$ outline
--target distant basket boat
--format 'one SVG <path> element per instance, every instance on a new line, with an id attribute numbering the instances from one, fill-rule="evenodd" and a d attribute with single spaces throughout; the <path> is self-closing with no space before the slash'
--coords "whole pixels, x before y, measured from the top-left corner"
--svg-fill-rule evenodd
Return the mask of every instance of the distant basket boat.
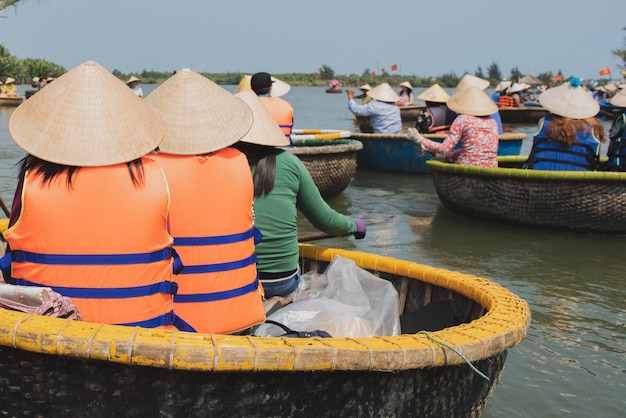
<path id="1" fill-rule="evenodd" d="M 357 169 L 357 152 L 363 148 L 362 142 L 352 139 L 340 139 L 350 136 L 350 131 L 310 130 L 294 130 L 292 136 L 293 146 L 283 148 L 296 155 L 306 166 L 324 199 L 329 199 L 338 195 L 346 189 L 351 181 Z"/>
<path id="2" fill-rule="evenodd" d="M 23 101 L 24 100 L 24 96 L 20 95 L 14 96 L 1 95 L 0 93 L 0 106 L 19 106 Z"/>
<path id="3" fill-rule="evenodd" d="M 433 160 L 426 163 L 432 171 L 435 189 L 443 205 L 451 211 L 487 220 L 540 227 L 585 232 L 626 234 L 626 173 L 613 172 L 557 171 L 533 170 L 520 168 L 527 157 L 498 157 L 500 168 L 473 167 L 457 165 Z"/>
<path id="4" fill-rule="evenodd" d="M 530 325 L 531 314 L 527 303 L 501 286 L 484 278 L 367 253 L 301 245 L 302 271 L 323 271 L 336 255 L 354 260 L 357 265 L 391 282 L 398 291 L 402 335 L 365 338 L 290 338 L 203 334 L 110 325 L 47 317 L 0 309 L 0 409 L 6 416 L 144 416 L 151 417 L 234 416 L 295 416 L 348 416 L 398 416 L 467 417 L 480 415 L 494 392 L 502 373 L 508 350 L 524 339 Z"/>
<path id="5" fill-rule="evenodd" d="M 432 153 L 424 152 L 420 146 L 406 138 L 406 134 L 375 134 L 353 133 L 350 137 L 363 142 L 363 148 L 357 155 L 357 163 L 359 167 L 369 170 L 413 174 L 426 174 L 431 172 L 430 168 L 425 163 L 432 158 Z M 498 155 L 516 155 L 520 153 L 523 141 L 526 137 L 527 133 L 505 133 L 500 136 Z M 427 138 L 440 141 L 445 140 L 446 134 L 423 134 Z"/>
<path id="6" fill-rule="evenodd" d="M 343 89 L 339 87 L 335 88 L 328 88 L 325 90 L 327 94 L 328 93 L 343 93 Z"/>
<path id="7" fill-rule="evenodd" d="M 537 124 L 540 119 L 549 113 L 548 110 L 540 106 L 528 106 L 524 107 L 499 108 L 499 111 L 502 123 L 519 124 Z"/>

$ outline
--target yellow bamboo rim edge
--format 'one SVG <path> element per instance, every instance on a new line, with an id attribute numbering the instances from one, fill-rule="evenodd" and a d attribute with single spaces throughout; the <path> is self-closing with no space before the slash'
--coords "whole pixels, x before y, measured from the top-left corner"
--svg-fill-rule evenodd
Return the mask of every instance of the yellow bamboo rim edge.
<path id="1" fill-rule="evenodd" d="M 38 316 L 0 308 L 0 345 L 51 355 L 46 361 L 55 361 L 55 356 L 64 356 L 170 369 L 223 372 L 364 370 L 369 371 L 391 371 L 461 364 L 465 361 L 451 350 L 435 343 L 424 334 L 405 334 L 398 336 L 367 338 L 322 338 L 306 339 L 272 338 L 191 333 L 99 324 Z M 531 313 L 527 303 L 503 287 L 486 279 L 420 264 L 361 252 L 327 248 L 301 244 L 301 256 L 329 262 L 336 254 L 352 259 L 362 267 L 395 274 L 441 286 L 462 294 L 478 302 L 489 311 L 483 316 L 473 322 L 430 333 L 433 337 L 456 348 L 470 361 L 485 359 L 513 347 L 524 338 L 530 325 Z"/>

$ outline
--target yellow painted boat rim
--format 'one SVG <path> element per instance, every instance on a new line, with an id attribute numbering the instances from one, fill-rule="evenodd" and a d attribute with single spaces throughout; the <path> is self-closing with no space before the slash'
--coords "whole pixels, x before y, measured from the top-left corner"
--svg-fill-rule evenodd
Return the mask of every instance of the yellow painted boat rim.
<path id="1" fill-rule="evenodd" d="M 492 357 L 516 345 L 525 337 L 531 321 L 530 309 L 525 301 L 498 284 L 483 278 L 402 260 L 361 252 L 326 248 L 301 243 L 300 248 L 302 257 L 327 262 L 338 255 L 352 259 L 362 268 L 399 275 L 449 289 L 479 303 L 487 310 L 486 314 L 474 321 L 427 334 L 420 333 L 368 338 L 316 338 L 308 339 L 202 334 L 101 324 L 39 316 L 0 308 L 0 344 L 20 350 L 49 354 L 50 361 L 59 356 L 169 369 L 223 372 L 335 371 L 392 371 L 462 364 L 466 361 L 453 351 L 433 341 L 435 339 L 453 347 L 467 359 L 472 362 Z"/>

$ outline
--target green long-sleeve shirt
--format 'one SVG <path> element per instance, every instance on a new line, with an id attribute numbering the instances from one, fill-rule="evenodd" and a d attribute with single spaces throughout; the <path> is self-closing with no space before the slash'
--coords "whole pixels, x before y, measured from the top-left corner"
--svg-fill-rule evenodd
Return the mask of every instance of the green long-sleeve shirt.
<path id="1" fill-rule="evenodd" d="M 274 187 L 270 194 L 254 198 L 254 207 L 256 226 L 262 232 L 263 237 L 256 247 L 256 253 L 258 257 L 258 272 L 271 273 L 285 272 L 296 269 L 298 262 L 297 208 L 318 229 L 329 234 L 339 236 L 353 234 L 356 230 L 356 225 L 351 217 L 338 213 L 324 201 L 310 174 L 302 162 L 294 155 L 285 151 L 280 151 L 276 156 L 276 171 Z"/>

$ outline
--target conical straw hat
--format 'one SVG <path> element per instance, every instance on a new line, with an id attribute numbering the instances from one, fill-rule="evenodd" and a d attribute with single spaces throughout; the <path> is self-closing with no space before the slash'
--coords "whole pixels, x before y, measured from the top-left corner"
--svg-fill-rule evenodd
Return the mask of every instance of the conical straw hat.
<path id="1" fill-rule="evenodd" d="M 271 97 L 278 97 L 282 96 L 286 94 L 290 91 L 291 86 L 287 83 L 280 80 L 272 76 L 271 75 L 272 84 L 272 88 Z M 251 89 L 251 75 L 244 75 L 240 81 L 234 93 L 236 94 L 242 91 Z"/>
<path id="2" fill-rule="evenodd" d="M 159 147 L 162 152 L 180 155 L 192 155 L 209 153 L 229 146 L 241 139 L 249 130 L 253 120 L 252 111 L 243 101 L 202 75 L 186 67 L 173 75 L 147 96 L 145 102 L 160 114 L 165 124 L 165 136 Z"/>
<path id="3" fill-rule="evenodd" d="M 17 145 L 28 153 L 49 162 L 74 166 L 106 166 L 131 161 L 152 152 L 160 143 L 164 134 L 164 126 L 160 117 L 139 98 L 121 81 L 100 65 L 92 61 L 87 61 L 66 73 L 19 106 L 13 113 L 10 120 L 10 132 Z"/>
<path id="4" fill-rule="evenodd" d="M 402 87 L 402 86 L 406 87 L 411 90 L 413 89 L 413 88 L 409 81 L 403 81 L 405 82 L 402 82 L 398 85 Z"/>
<path id="5" fill-rule="evenodd" d="M 378 85 L 371 90 L 366 92 L 367 95 L 378 101 L 395 103 L 399 100 L 399 96 L 397 94 L 393 89 L 388 83 L 385 82 Z"/>
<path id="6" fill-rule="evenodd" d="M 510 94 L 519 92 L 524 90 L 528 87 L 526 84 L 522 83 L 514 83 L 510 86 L 509 91 Z"/>
<path id="7" fill-rule="evenodd" d="M 482 90 L 486 89 L 490 85 L 489 81 L 467 73 L 461 79 L 453 92 L 453 96 L 454 95 L 471 86 L 475 86 Z"/>
<path id="8" fill-rule="evenodd" d="M 491 115 L 497 112 L 498 108 L 497 106 L 482 89 L 476 86 L 471 86 L 458 93 L 451 96 L 447 103 L 448 108 L 457 113 L 478 116 L 484 116 Z"/>
<path id="9" fill-rule="evenodd" d="M 430 87 L 419 95 L 417 97 L 418 100 L 428 101 L 429 102 L 446 103 L 450 97 L 448 94 L 439 84 L 435 83 Z"/>
<path id="10" fill-rule="evenodd" d="M 131 76 L 126 82 L 126 84 L 129 84 L 135 81 L 136 81 L 140 82 L 141 80 L 141 79 L 135 76 Z"/>
<path id="11" fill-rule="evenodd" d="M 610 103 L 615 106 L 624 107 L 626 107 L 626 89 L 622 88 L 619 93 L 614 96 L 610 99 Z"/>
<path id="12" fill-rule="evenodd" d="M 497 85 L 495 91 L 499 92 L 504 91 L 505 91 L 511 86 L 512 82 L 508 80 L 503 80 Z"/>
<path id="13" fill-rule="evenodd" d="M 5 84 L 10 84 L 15 82 L 15 79 L 11 77 L 8 77 L 5 82 Z"/>
<path id="14" fill-rule="evenodd" d="M 289 146 L 289 140 L 282 131 L 275 120 L 265 107 L 256 94 L 251 90 L 245 90 L 236 94 L 236 96 L 248 104 L 252 111 L 254 118 L 252 126 L 248 133 L 240 140 L 243 142 L 268 146 Z"/>
<path id="15" fill-rule="evenodd" d="M 551 88 L 542 93 L 539 97 L 539 101 L 542 106 L 552 113 L 560 116 L 575 119 L 583 119 L 593 117 L 599 112 L 599 105 L 580 85 L 580 79 L 576 78 L 572 78 L 569 83 L 565 83 L 557 87 Z"/>
<path id="16" fill-rule="evenodd" d="M 372 89 L 370 85 L 367 83 L 365 84 L 360 86 L 359 89 L 359 90 L 364 91 L 368 91 Z"/>

